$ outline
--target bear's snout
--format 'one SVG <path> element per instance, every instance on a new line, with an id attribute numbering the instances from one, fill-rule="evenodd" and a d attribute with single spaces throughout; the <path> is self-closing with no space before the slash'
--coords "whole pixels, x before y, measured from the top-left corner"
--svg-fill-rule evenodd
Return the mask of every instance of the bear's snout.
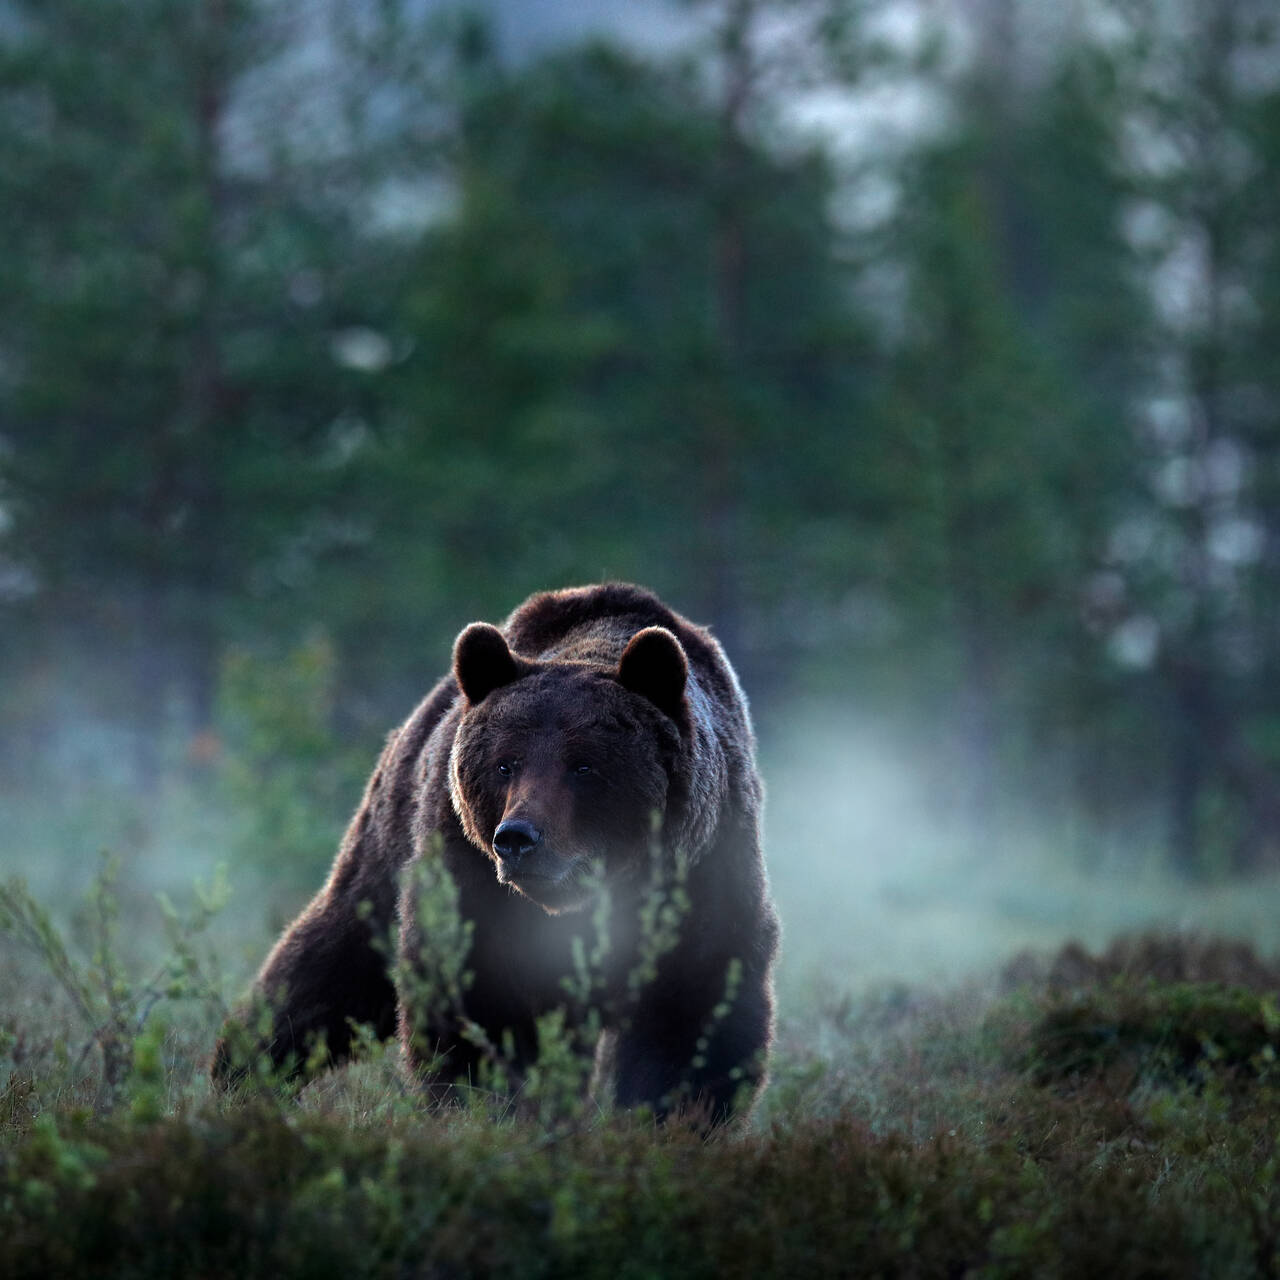
<path id="1" fill-rule="evenodd" d="M 502 864 L 512 869 L 518 866 L 521 860 L 541 844 L 543 835 L 531 822 L 521 819 L 506 819 L 500 823 L 495 832 L 492 843 L 494 852 Z"/>

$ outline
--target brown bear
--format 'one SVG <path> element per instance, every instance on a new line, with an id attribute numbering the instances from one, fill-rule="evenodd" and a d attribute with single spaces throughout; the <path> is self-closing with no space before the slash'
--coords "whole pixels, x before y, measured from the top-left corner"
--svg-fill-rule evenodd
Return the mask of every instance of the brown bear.
<path id="1" fill-rule="evenodd" d="M 560 1008 L 572 1026 L 591 1007 L 619 1106 L 648 1105 L 658 1117 L 685 1107 L 718 1124 L 752 1100 L 762 1086 L 773 1021 L 771 974 L 779 932 L 763 862 L 760 827 L 762 795 L 746 701 L 718 642 L 640 587 L 608 584 L 535 594 L 499 628 L 475 622 L 456 638 L 452 669 L 387 743 L 322 890 L 278 941 L 255 982 L 256 997 L 272 1010 L 269 1037 L 255 1047 L 289 1075 L 343 1060 L 352 1050 L 352 1023 L 370 1023 L 380 1037 L 399 1029 L 408 1067 L 439 1095 L 449 1096 L 451 1083 L 477 1079 L 497 1045 L 515 1080 L 538 1056 L 538 1018 Z M 461 922 L 457 981 L 443 983 L 427 961 L 420 885 L 441 869 L 448 872 Z M 229 1024 L 214 1055 L 213 1078 L 223 1086 L 245 1075 L 247 1015 Z M 596 954 L 591 1000 L 568 995 L 585 954 Z M 399 963 L 392 964 L 384 940 L 399 926 Z M 667 909 L 654 913 L 655 891 Z"/>

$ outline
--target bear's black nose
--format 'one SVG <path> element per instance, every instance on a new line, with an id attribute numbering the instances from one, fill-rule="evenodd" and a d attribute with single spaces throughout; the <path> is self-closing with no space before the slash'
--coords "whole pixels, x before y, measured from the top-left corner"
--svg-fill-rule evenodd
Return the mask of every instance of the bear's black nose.
<path id="1" fill-rule="evenodd" d="M 493 840 L 494 851 L 502 861 L 515 865 L 543 840 L 540 831 L 529 822 L 521 819 L 504 820 L 496 829 Z"/>

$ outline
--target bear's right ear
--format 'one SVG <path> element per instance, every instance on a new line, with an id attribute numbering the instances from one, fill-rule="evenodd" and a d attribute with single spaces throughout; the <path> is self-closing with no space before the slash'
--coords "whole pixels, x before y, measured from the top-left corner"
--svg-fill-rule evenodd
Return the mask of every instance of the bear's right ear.
<path id="1" fill-rule="evenodd" d="M 453 673 L 457 683 L 471 705 L 476 705 L 495 689 L 512 682 L 520 676 L 520 668 L 503 635 L 496 627 L 485 623 L 473 623 L 464 629 L 457 638 L 453 652 Z"/>

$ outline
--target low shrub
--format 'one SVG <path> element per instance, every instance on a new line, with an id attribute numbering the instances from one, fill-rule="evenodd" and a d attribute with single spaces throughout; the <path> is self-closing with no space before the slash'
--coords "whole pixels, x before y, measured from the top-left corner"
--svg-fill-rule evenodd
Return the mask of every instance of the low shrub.
<path id="1" fill-rule="evenodd" d="M 941 992 L 830 993 L 797 1021 L 783 1020 L 771 1092 L 749 1131 L 702 1136 L 687 1127 L 581 1106 L 435 1108 L 403 1085 L 394 1050 L 370 1045 L 363 1061 L 290 1095 L 210 1098 L 203 1076 L 220 998 L 195 945 L 213 901 L 185 917 L 168 910 L 169 950 L 152 977 L 131 975 L 111 952 L 112 929 L 92 925 L 86 947 L 63 938 L 34 901 L 9 884 L 0 931 L 0 965 L 13 966 L 18 942 L 37 964 L 0 1005 L 0 1273 L 8 1277 L 463 1277 L 699 1278 L 728 1276 L 1078 1277 L 1082 1275 L 1260 1277 L 1280 1272 L 1280 1169 L 1275 1146 L 1280 1084 L 1273 1067 L 1279 1021 L 1267 962 L 1232 945 L 1174 938 L 1122 939 L 1097 957 L 1077 948 L 1021 965 L 1019 979 Z M 94 892 L 110 899 L 109 877 Z"/>

